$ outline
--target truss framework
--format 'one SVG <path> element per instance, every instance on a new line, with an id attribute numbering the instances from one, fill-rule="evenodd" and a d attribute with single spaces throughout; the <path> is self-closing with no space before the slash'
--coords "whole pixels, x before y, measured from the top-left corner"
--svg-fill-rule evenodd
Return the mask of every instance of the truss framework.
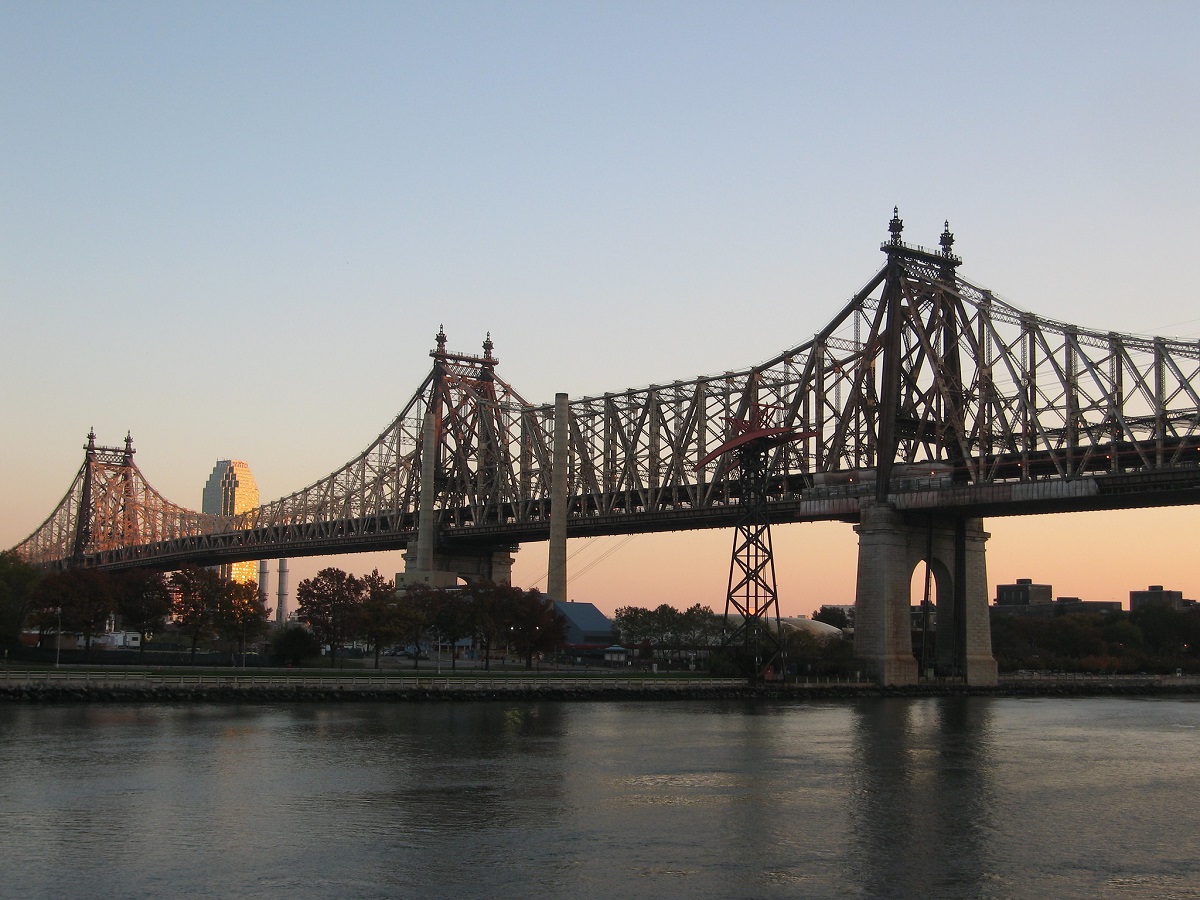
<path id="1" fill-rule="evenodd" d="M 882 497 L 902 478 L 934 474 L 954 484 L 986 485 L 1194 470 L 1200 460 L 1200 343 L 1091 330 L 1024 312 L 959 276 L 948 227 L 938 251 L 903 244 L 898 214 L 883 249 L 888 261 L 813 338 L 753 368 L 570 401 L 569 405 L 569 529 L 637 530 L 644 517 L 666 515 L 685 528 L 693 514 L 734 508 L 742 489 L 737 471 L 725 458 L 704 459 L 729 438 L 729 423 L 745 417 L 754 402 L 778 409 L 778 426 L 809 431 L 807 438 L 772 449 L 767 457 L 769 503 L 788 502 L 873 478 Z M 473 533 L 503 544 L 505 532 L 528 535 L 549 524 L 554 406 L 529 404 L 497 375 L 489 337 L 482 357 L 448 353 L 440 331 L 432 369 L 394 421 L 354 460 L 309 487 L 236 517 L 207 516 L 169 502 L 150 486 L 128 453 L 93 447 L 61 504 L 16 550 L 40 564 L 151 565 L 209 553 L 241 554 L 251 559 L 331 551 L 356 541 L 404 546 L 413 533 L 420 486 L 421 425 L 426 409 L 434 410 L 437 426 L 439 526 L 448 539 L 469 539 Z"/>

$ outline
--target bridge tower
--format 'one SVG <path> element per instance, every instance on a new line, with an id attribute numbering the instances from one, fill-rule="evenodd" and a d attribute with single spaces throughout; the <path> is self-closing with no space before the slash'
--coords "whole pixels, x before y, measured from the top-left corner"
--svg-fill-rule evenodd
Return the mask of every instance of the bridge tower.
<path id="1" fill-rule="evenodd" d="M 136 543 L 136 520 L 135 483 L 133 461 L 134 451 L 131 435 L 127 433 L 123 448 L 97 446 L 95 433 L 93 428 L 88 435 L 84 462 L 77 478 L 81 483 L 71 556 L 67 561 L 67 565 L 82 565 L 86 554 L 92 550 L 96 535 L 92 532 L 97 519 L 113 522 L 112 533 L 105 535 L 106 540 L 120 544 Z M 98 509 L 103 504 L 106 513 L 102 516 Z"/>
<path id="2" fill-rule="evenodd" d="M 937 253 L 902 244 L 903 224 L 896 209 L 889 225 L 890 239 L 880 248 L 889 256 L 881 301 L 885 324 L 880 339 L 882 359 L 874 498 L 864 498 L 860 512 L 858 575 L 856 594 L 855 652 L 881 684 L 910 685 L 929 672 L 920 672 L 913 652 L 910 587 L 912 574 L 923 561 L 929 568 L 937 597 L 936 674 L 963 678 L 968 684 L 987 685 L 997 682 L 997 665 L 992 655 L 984 547 L 988 537 L 980 519 L 957 515 L 904 515 L 889 502 L 893 467 L 902 458 L 905 442 L 920 426 L 919 415 L 904 392 L 904 330 L 917 300 L 927 301 L 937 312 L 941 325 L 937 378 L 946 387 L 939 447 L 940 461 L 951 463 L 956 481 L 967 477 L 959 437 L 965 420 L 954 287 L 959 260 L 951 253 L 954 238 L 946 224 Z M 933 285 L 907 279 L 905 261 L 915 261 L 938 274 Z"/>
<path id="3" fill-rule="evenodd" d="M 405 549 L 405 571 L 397 575 L 397 587 L 418 582 L 435 587 L 455 586 L 459 578 L 510 583 L 514 546 L 486 544 L 450 553 L 438 545 L 438 534 L 442 524 L 438 512 L 438 499 L 452 497 L 453 504 L 477 510 L 494 510 L 504 487 L 499 481 L 498 459 L 505 453 L 500 444 L 508 431 L 501 418 L 494 368 L 500 362 L 492 353 L 494 346 L 489 333 L 483 344 L 483 356 L 448 352 L 444 328 L 439 328 L 435 349 L 429 352 L 435 363 L 427 384 L 427 397 L 420 439 L 420 470 L 416 540 Z"/>

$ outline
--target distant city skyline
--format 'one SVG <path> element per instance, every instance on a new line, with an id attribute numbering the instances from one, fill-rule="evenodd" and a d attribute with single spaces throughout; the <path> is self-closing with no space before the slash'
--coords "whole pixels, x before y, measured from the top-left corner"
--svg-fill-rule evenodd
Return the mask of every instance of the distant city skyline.
<path id="1" fill-rule="evenodd" d="M 427 373 L 434 335 L 444 322 L 451 349 L 471 353 L 491 331 L 503 378 L 532 403 L 550 403 L 560 390 L 574 398 L 747 367 L 812 337 L 884 262 L 878 248 L 897 204 L 911 243 L 933 245 L 948 218 L 963 276 L 1034 314 L 1102 331 L 1200 338 L 1192 265 L 1200 191 L 1199 9 L 1195 3 L 963 5 L 661 2 L 656 4 L 206 4 L 165 6 L 132 0 L 125 4 L 13 3 L 0 6 L 0 198 L 0 285 L 5 327 L 0 330 L 0 547 L 14 547 L 55 508 L 78 468 L 89 427 L 107 444 L 132 431 L 139 467 L 162 495 L 189 508 L 214 459 L 247 460 L 263 498 L 280 498 L 333 472 L 384 430 Z M 990 585 L 1031 577 L 1088 600 L 1128 600 L 1128 591 L 1158 583 L 1200 598 L 1195 507 L 986 520 Z M 716 531 L 571 541 L 568 595 L 598 606 L 724 604 L 731 535 Z M 781 611 L 790 616 L 854 597 L 856 537 L 850 526 L 823 522 L 774 528 Z M 403 566 L 399 552 L 291 561 L 292 585 L 327 565 L 394 576 Z M 546 545 L 525 545 L 516 555 L 514 582 L 546 588 Z"/>

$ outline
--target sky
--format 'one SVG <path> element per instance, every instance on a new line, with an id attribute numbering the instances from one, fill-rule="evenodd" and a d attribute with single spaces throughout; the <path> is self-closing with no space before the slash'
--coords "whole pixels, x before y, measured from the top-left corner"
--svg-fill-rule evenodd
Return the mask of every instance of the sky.
<path id="1" fill-rule="evenodd" d="M 195 509 L 216 459 L 247 460 L 265 502 L 301 489 L 356 457 L 393 420 L 428 372 L 434 335 L 443 324 L 452 350 L 475 353 L 490 332 L 502 377 L 531 403 L 596 394 L 751 366 L 809 338 L 878 270 L 893 206 L 899 206 L 907 242 L 933 246 L 948 219 L 964 277 L 1020 308 L 1087 328 L 1200 339 L 1200 309 L 1189 267 L 1196 253 L 1200 207 L 1200 6 L 1192 2 L 775 3 L 771 2 L 41 2 L 0 2 L 0 546 L 11 547 L 37 528 L 71 485 L 89 428 L 108 446 L 132 434 L 141 471 L 166 498 Z M 1185 508 L 987 520 L 989 583 L 1031 578 L 1065 596 L 1128 602 L 1128 591 L 1159 583 L 1200 600 L 1194 542 L 1198 510 Z M 724 606 L 732 535 L 714 531 L 570 541 L 569 595 L 609 611 L 624 605 Z M 825 523 L 773 528 L 782 613 L 806 615 L 824 603 L 853 603 L 857 542 L 850 525 Z M 292 585 L 326 565 L 391 575 L 403 568 L 399 553 L 292 560 Z M 525 545 L 517 555 L 514 583 L 545 588 L 546 544 Z"/>

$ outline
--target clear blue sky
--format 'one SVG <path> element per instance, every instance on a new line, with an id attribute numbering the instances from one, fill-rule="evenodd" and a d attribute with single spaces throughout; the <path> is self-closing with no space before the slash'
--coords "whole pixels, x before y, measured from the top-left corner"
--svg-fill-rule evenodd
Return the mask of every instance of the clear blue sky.
<path id="1" fill-rule="evenodd" d="M 297 490 L 350 460 L 387 426 L 427 371 L 434 333 L 443 322 L 452 348 L 473 352 L 490 330 L 504 377 L 531 401 L 590 394 L 748 366 L 808 338 L 877 270 L 892 206 L 899 205 L 909 240 L 932 245 L 949 218 L 965 276 L 1025 310 L 1099 329 L 1200 337 L 1200 310 L 1191 273 L 1200 215 L 1200 5 L 1193 3 L 652 3 L 7 3 L 0 5 L 0 424 L 0 546 L 15 545 L 55 507 L 79 465 L 88 428 L 113 445 L 132 430 L 142 471 L 171 500 L 195 507 L 216 458 L 248 460 L 266 500 Z M 1162 582 L 1200 600 L 1200 577 L 1190 559 L 1197 510 L 988 521 L 991 582 L 1030 577 L 1086 599 L 1127 599 L 1128 590 Z M 729 536 L 709 534 L 591 542 L 572 565 L 612 552 L 572 583 L 571 594 L 609 609 L 626 602 L 723 603 Z M 785 613 L 853 599 L 854 539 L 847 526 L 777 528 Z M 545 546 L 526 547 L 516 580 L 544 585 Z M 396 555 L 341 558 L 343 568 L 400 569 Z"/>

